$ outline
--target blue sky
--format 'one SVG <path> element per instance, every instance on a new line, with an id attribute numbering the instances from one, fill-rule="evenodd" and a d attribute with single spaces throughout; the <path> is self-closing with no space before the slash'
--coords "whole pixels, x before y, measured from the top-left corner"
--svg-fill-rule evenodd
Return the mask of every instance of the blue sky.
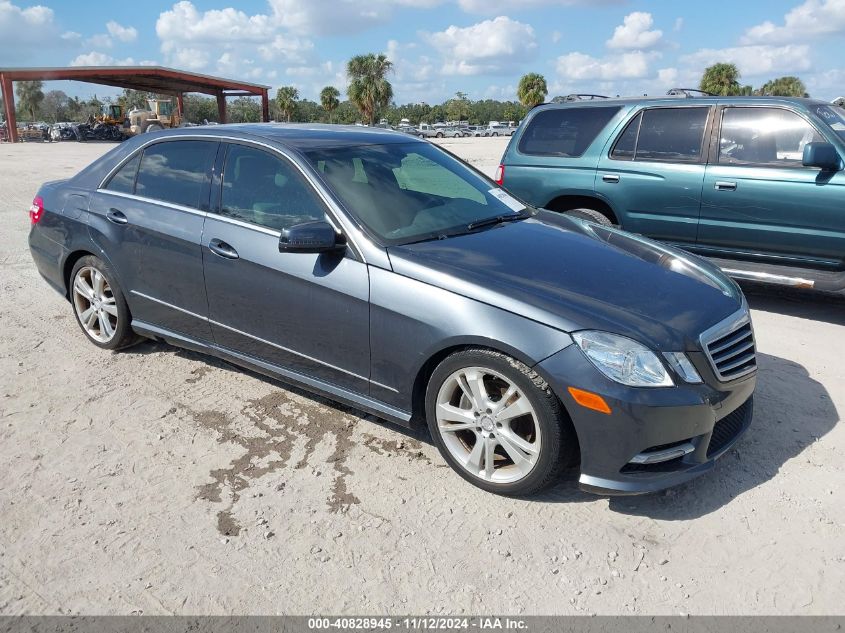
<path id="1" fill-rule="evenodd" d="M 396 66 L 391 78 L 397 102 L 440 102 L 460 90 L 475 98 L 514 99 L 516 82 L 524 72 L 536 71 L 546 76 L 551 96 L 573 92 L 612 94 L 660 94 L 672 87 L 696 86 L 703 67 L 718 61 L 735 61 L 742 73 L 742 82 L 757 86 L 774 77 L 791 73 L 804 79 L 812 96 L 829 99 L 845 94 L 845 70 L 841 65 L 845 27 L 845 0 L 710 0 L 706 2 L 611 0 L 202 0 L 93 3 L 65 0 L 44 0 L 44 4 L 22 0 L 0 0 L 0 66 L 155 64 L 254 81 L 272 86 L 295 84 L 303 97 L 315 98 L 321 87 L 332 83 L 345 94 L 345 62 L 352 54 L 384 51 Z M 107 87 L 57 82 L 56 87 L 81 96 L 114 94 Z"/>

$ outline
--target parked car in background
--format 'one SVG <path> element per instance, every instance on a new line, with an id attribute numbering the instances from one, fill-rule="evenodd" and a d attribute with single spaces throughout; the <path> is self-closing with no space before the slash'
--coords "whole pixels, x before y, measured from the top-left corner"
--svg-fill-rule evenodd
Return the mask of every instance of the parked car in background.
<path id="1" fill-rule="evenodd" d="M 468 130 L 471 136 L 476 137 L 482 137 L 489 136 L 489 130 L 484 126 L 469 126 Z"/>
<path id="2" fill-rule="evenodd" d="M 845 110 L 829 103 L 809 99 L 769 97 L 694 97 L 687 92 L 677 97 L 598 100 L 545 105 L 532 110 L 504 153 L 498 179 L 507 189 L 529 204 L 642 234 L 708 257 L 735 278 L 832 291 L 845 291 L 845 129 Z"/>
<path id="3" fill-rule="evenodd" d="M 509 128 L 505 125 L 498 124 L 494 125 L 489 125 L 487 129 L 488 134 L 486 135 L 495 137 L 500 136 L 508 136 Z"/>
<path id="4" fill-rule="evenodd" d="M 66 298 L 85 337 L 101 349 L 116 350 L 148 337 L 214 355 L 403 425 L 426 423 L 445 461 L 465 479 L 486 490 L 502 494 L 530 494 L 552 483 L 566 464 L 580 462 L 580 484 L 589 491 L 638 494 L 685 482 L 709 470 L 750 425 L 757 364 L 748 308 L 737 285 L 710 264 L 644 238 L 555 213 L 528 208 L 470 166 L 435 145 L 394 132 L 354 126 L 247 124 L 170 130 L 133 137 L 69 179 L 43 184 L 29 209 L 31 253 L 42 277 Z"/>

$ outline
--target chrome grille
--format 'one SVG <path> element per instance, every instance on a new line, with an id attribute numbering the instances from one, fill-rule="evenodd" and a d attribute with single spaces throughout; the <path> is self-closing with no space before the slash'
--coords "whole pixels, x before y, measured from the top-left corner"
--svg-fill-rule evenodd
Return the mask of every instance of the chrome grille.
<path id="1" fill-rule="evenodd" d="M 755 344 L 753 328 L 747 311 L 743 309 L 702 334 L 702 344 L 716 376 L 722 382 L 730 381 L 757 370 Z"/>

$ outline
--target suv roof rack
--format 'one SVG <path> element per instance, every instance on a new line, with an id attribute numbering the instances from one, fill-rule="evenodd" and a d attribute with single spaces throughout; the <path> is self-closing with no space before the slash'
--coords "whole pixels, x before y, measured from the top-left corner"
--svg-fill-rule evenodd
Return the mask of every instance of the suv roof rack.
<path id="1" fill-rule="evenodd" d="M 560 103 L 583 100 L 609 99 L 610 97 L 604 95 L 592 94 L 575 93 L 564 96 L 558 96 L 553 99 L 551 103 Z"/>
<path id="2" fill-rule="evenodd" d="M 674 88 L 667 91 L 667 96 L 679 96 L 687 98 L 718 96 L 714 94 L 703 90 L 688 88 Z"/>

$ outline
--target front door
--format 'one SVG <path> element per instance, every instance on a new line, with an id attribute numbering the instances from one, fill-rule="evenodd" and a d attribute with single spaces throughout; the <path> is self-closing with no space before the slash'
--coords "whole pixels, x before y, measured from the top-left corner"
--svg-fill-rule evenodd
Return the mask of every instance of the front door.
<path id="1" fill-rule="evenodd" d="M 697 251 L 717 256 L 756 259 L 825 268 L 841 268 L 845 259 L 845 175 L 842 171 L 830 172 L 801 165 L 805 143 L 827 140 L 803 115 L 785 108 L 761 106 L 731 107 L 722 108 L 720 133 L 705 175 Z"/>
<path id="2" fill-rule="evenodd" d="M 203 255 L 211 325 L 216 344 L 266 362 L 364 394 L 368 393 L 370 353 L 369 346 L 369 280 L 367 266 L 348 251 L 337 254 L 279 253 L 280 231 L 301 222 L 327 219 L 327 208 L 317 192 L 291 161 L 270 150 L 244 144 L 229 144 L 223 161 L 222 173 L 214 181 L 219 186 L 214 213 L 209 214 L 203 234 Z"/>
<path id="3" fill-rule="evenodd" d="M 699 213 L 701 190 L 705 169 L 705 133 L 711 108 L 704 106 L 653 107 L 640 111 L 624 128 L 614 142 L 608 144 L 600 159 L 595 179 L 595 189 L 616 211 L 621 226 L 626 230 L 684 246 L 695 244 Z"/>

